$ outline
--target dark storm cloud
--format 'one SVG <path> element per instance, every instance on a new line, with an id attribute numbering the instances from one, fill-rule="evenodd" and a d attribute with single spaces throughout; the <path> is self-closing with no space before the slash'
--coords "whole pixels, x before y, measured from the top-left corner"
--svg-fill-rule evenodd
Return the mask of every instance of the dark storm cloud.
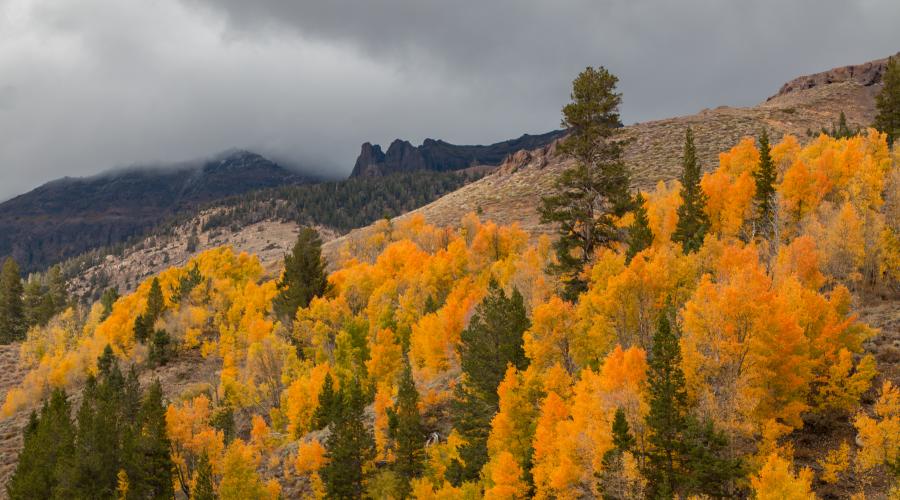
<path id="1" fill-rule="evenodd" d="M 94 0 L 68 1 L 0 0 L 0 199 L 61 175 L 85 175 L 117 165 L 191 159 L 233 147 L 247 147 L 304 167 L 341 176 L 349 172 L 361 141 L 387 142 L 398 136 L 417 142 L 429 136 L 461 143 L 488 142 L 555 128 L 573 76 L 586 65 L 605 65 L 621 78 L 626 123 L 695 112 L 707 106 L 755 104 L 774 92 L 782 82 L 797 75 L 885 56 L 900 49 L 896 20 L 900 18 L 900 3 L 895 0 L 760 0 L 752 2 L 724 0 L 497 1 L 195 0 Z"/>

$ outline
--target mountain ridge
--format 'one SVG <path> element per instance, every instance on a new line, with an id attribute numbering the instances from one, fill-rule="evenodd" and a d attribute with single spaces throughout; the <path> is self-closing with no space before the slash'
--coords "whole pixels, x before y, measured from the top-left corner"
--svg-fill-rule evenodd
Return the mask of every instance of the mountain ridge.
<path id="1" fill-rule="evenodd" d="M 286 168 L 258 154 L 243 150 L 232 150 L 209 159 L 158 167 L 136 166 L 113 170 L 82 178 L 67 177 L 46 183 L 33 190 L 0 203 L 0 254 L 14 257 L 26 271 L 34 271 L 67 257 L 73 256 L 100 245 L 114 244 L 140 235 L 149 228 L 180 211 L 196 207 L 213 200 L 262 188 L 310 182 L 310 178 Z"/>

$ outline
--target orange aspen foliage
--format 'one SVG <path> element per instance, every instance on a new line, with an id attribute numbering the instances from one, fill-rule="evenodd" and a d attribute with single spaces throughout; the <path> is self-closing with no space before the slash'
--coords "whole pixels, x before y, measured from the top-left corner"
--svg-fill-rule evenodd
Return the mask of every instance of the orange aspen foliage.
<path id="1" fill-rule="evenodd" d="M 767 419 L 776 418 L 793 427 L 801 426 L 800 413 L 806 409 L 807 388 L 812 376 L 804 334 L 784 301 L 772 289 L 771 281 L 760 264 L 754 247 L 726 246 L 718 261 L 715 275 L 703 276 L 694 296 L 685 304 L 682 343 L 685 373 L 689 391 L 697 400 L 703 413 L 728 430 L 749 433 L 760 427 Z"/>
<path id="2" fill-rule="evenodd" d="M 782 282 L 792 275 L 804 286 L 813 290 L 818 290 L 824 285 L 826 277 L 820 272 L 821 258 L 814 239 L 807 235 L 792 240 L 790 244 L 781 246 L 778 253 L 773 273 L 777 282 Z"/>
<path id="3" fill-rule="evenodd" d="M 298 450 L 296 459 L 294 463 L 296 473 L 306 479 L 307 487 L 303 489 L 302 494 L 315 499 L 323 499 L 326 495 L 326 489 L 319 473 L 321 469 L 327 461 L 326 450 L 319 441 L 315 439 L 302 442 L 298 445 Z"/>
<path id="4" fill-rule="evenodd" d="M 490 486 L 485 489 L 484 500 L 514 500 L 526 498 L 527 489 L 523 477 L 523 471 L 513 454 L 506 451 L 501 452 L 487 464 L 489 470 Z"/>
<path id="5" fill-rule="evenodd" d="M 714 172 L 705 174 L 701 180 L 701 187 L 707 197 L 706 211 L 710 219 L 711 233 L 725 237 L 737 237 L 744 222 L 751 214 L 752 204 L 755 188 L 752 172 L 758 167 L 759 153 L 756 148 L 754 139 L 747 137 L 729 151 L 719 154 L 720 166 Z"/>
<path id="6" fill-rule="evenodd" d="M 177 471 L 176 476 L 182 488 L 194 483 L 195 465 L 202 455 L 206 455 L 209 460 L 214 472 L 220 473 L 222 464 L 222 457 L 225 449 L 223 432 L 212 428 L 209 424 L 211 413 L 210 401 L 204 394 L 185 402 L 181 406 L 171 405 L 167 408 L 166 417 L 167 433 L 171 443 L 171 455 Z"/>
<path id="7" fill-rule="evenodd" d="M 567 482 L 566 478 L 561 477 L 564 472 L 560 472 L 562 461 L 557 451 L 557 443 L 560 425 L 569 418 L 568 408 L 564 400 L 555 392 L 548 392 L 541 405 L 540 414 L 536 426 L 533 444 L 534 451 L 532 472 L 535 484 L 536 498 L 542 499 L 554 497 L 555 485 Z"/>
<path id="8" fill-rule="evenodd" d="M 674 232 L 678 221 L 677 211 L 682 202 L 680 196 L 681 184 L 676 179 L 667 183 L 659 181 L 654 191 L 644 194 L 646 199 L 645 206 L 647 211 L 649 224 L 653 235 L 653 244 L 657 245 L 667 243 L 671 240 L 671 236 Z"/>
<path id="9" fill-rule="evenodd" d="M 425 316 L 413 326 L 410 341 L 410 358 L 415 376 L 423 385 L 434 387 L 430 382 L 453 373 L 457 373 L 459 369 L 459 361 L 456 349 L 462 332 L 474 307 L 481 299 L 485 291 L 485 287 L 478 285 L 468 278 L 460 281 L 450 293 L 443 307 L 436 312 Z M 449 396 L 449 392 L 431 390 L 422 395 L 424 401 L 439 401 Z"/>

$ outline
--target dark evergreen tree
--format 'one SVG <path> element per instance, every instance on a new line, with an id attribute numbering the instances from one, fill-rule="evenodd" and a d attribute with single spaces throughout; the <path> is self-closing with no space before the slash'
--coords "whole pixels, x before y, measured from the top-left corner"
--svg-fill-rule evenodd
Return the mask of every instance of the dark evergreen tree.
<path id="1" fill-rule="evenodd" d="M 171 298 L 172 302 L 179 303 L 188 297 L 193 290 L 195 288 L 204 280 L 198 266 L 195 262 L 191 268 L 184 276 L 180 277 L 178 285 Z"/>
<path id="2" fill-rule="evenodd" d="M 678 220 L 675 231 L 672 236 L 673 241 L 681 243 L 684 253 L 696 252 L 700 249 L 710 225 L 709 217 L 705 210 L 706 208 L 707 198 L 700 185 L 702 173 L 694 144 L 693 133 L 690 127 L 686 131 L 681 175 L 680 180 L 682 186 L 680 194 L 682 199 L 682 203 L 677 210 Z"/>
<path id="3" fill-rule="evenodd" d="M 318 404 L 313 417 L 314 424 L 317 429 L 321 429 L 326 427 L 334 422 L 340 409 L 340 403 L 334 391 L 334 386 L 333 379 L 330 373 L 326 373 L 318 398 Z"/>
<path id="4" fill-rule="evenodd" d="M 52 306 L 52 315 L 63 311 L 69 306 L 69 299 L 67 287 L 61 266 L 58 264 L 50 268 L 47 274 L 47 293 Z"/>
<path id="5" fill-rule="evenodd" d="M 889 58 L 883 77 L 883 88 L 876 97 L 876 105 L 878 113 L 875 119 L 874 127 L 887 135 L 888 143 L 892 145 L 900 135 L 900 58 L 895 57 Z"/>
<path id="6" fill-rule="evenodd" d="M 366 423 L 365 411 L 366 401 L 363 391 L 358 380 L 351 380 L 347 391 L 339 391 L 343 396 L 340 411 L 332 427 L 332 431 L 326 442 L 326 456 L 329 460 L 322 470 L 322 476 L 329 498 L 350 499 L 358 499 L 363 497 L 365 490 L 365 474 L 366 464 L 375 458 L 375 447 L 373 435 Z"/>
<path id="7" fill-rule="evenodd" d="M 599 475 L 599 488 L 605 500 L 616 500 L 629 498 L 631 492 L 627 486 L 624 474 L 624 452 L 631 452 L 636 443 L 635 439 L 631 434 L 623 409 L 617 408 L 612 426 L 613 448 L 604 454 L 602 471 Z"/>
<path id="8" fill-rule="evenodd" d="M 856 133 L 849 127 L 844 111 L 841 111 L 839 117 L 838 124 L 835 126 L 833 126 L 831 132 L 829 133 L 832 137 L 840 139 L 853 137 Z"/>
<path id="9" fill-rule="evenodd" d="M 683 458 L 685 471 L 682 488 L 686 495 L 699 495 L 716 498 L 737 498 L 736 482 L 745 476 L 740 459 L 731 458 L 731 447 L 724 433 L 715 429 L 713 422 L 708 420 L 702 423 L 690 415 L 687 419 L 684 435 L 684 454 Z"/>
<path id="10" fill-rule="evenodd" d="M 585 268 L 593 257 L 596 249 L 623 240 L 624 234 L 615 224 L 615 219 L 622 216 L 631 209 L 630 182 L 629 172 L 622 160 L 622 147 L 613 137 L 620 127 L 619 108 L 622 95 L 616 92 L 617 78 L 602 67 L 595 69 L 589 66 L 573 81 L 572 102 L 563 107 L 563 125 L 570 132 L 560 146 L 562 153 L 575 160 L 575 165 L 561 174 L 555 182 L 555 194 L 543 198 L 540 210 L 542 222 L 557 224 L 559 237 L 555 244 L 558 264 L 551 269 L 559 275 L 563 286 L 563 297 L 573 301 L 586 287 Z"/>
<path id="11" fill-rule="evenodd" d="M 146 314 L 136 316 L 133 328 L 135 339 L 141 343 L 145 343 L 150 338 L 152 330 L 152 325 L 149 318 Z"/>
<path id="12" fill-rule="evenodd" d="M 770 240 L 774 234 L 775 214 L 775 185 L 777 174 L 774 162 L 771 156 L 771 149 L 767 132 L 764 128 L 759 138 L 760 161 L 758 167 L 753 173 L 756 189 L 754 197 L 754 204 L 756 211 L 754 222 L 754 235 Z"/>
<path id="13" fill-rule="evenodd" d="M 453 479 L 456 483 L 476 478 L 487 459 L 487 441 L 491 421 L 499 406 L 497 388 L 504 377 L 509 364 L 523 371 L 529 365 L 523 347 L 522 335 L 530 326 L 522 296 L 516 289 L 509 297 L 498 284 L 492 280 L 486 297 L 476 309 L 468 327 L 462 332 L 458 349 L 463 376 L 461 383 L 457 385 L 452 411 L 454 427 L 467 442 L 459 451 L 464 463 L 454 462 Z"/>
<path id="14" fill-rule="evenodd" d="M 305 227 L 300 232 L 291 254 L 285 255 L 284 262 L 284 271 L 282 277 L 277 284 L 279 292 L 274 301 L 274 306 L 278 315 L 288 321 L 292 321 L 298 308 L 307 307 L 313 298 L 323 295 L 327 289 L 326 263 L 321 254 L 321 240 L 316 229 Z"/>
<path id="15" fill-rule="evenodd" d="M 0 273 L 0 343 L 9 343 L 24 339 L 26 334 L 27 328 L 23 298 L 24 291 L 18 265 L 10 256 L 5 262 Z"/>
<path id="16" fill-rule="evenodd" d="M 236 436 L 236 427 L 234 415 L 234 408 L 229 404 L 216 409 L 210 419 L 210 424 L 213 428 L 222 432 L 223 433 L 224 441 L 226 445 L 230 444 Z"/>
<path id="17" fill-rule="evenodd" d="M 626 263 L 631 261 L 635 255 L 641 251 L 651 246 L 653 241 L 653 235 L 649 223 L 648 215 L 645 205 L 644 207 L 645 199 L 641 193 L 636 195 L 634 203 L 634 222 L 629 226 L 628 247 L 626 254 Z"/>
<path id="18" fill-rule="evenodd" d="M 646 457 L 644 474 L 648 482 L 648 490 L 652 498 L 671 498 L 678 493 L 683 473 L 681 466 L 683 450 L 683 432 L 686 426 L 686 415 L 688 410 L 684 376 L 681 366 L 682 361 L 678 337 L 672 329 L 668 315 L 670 311 L 664 311 L 660 316 L 654 336 L 648 371 L 648 390 L 650 401 L 650 408 L 646 418 L 646 424 L 650 434 L 648 440 L 650 447 Z"/>
<path id="19" fill-rule="evenodd" d="M 71 420 L 71 406 L 64 391 L 56 388 L 42 408 L 39 416 L 33 412 L 24 432 L 24 446 L 19 456 L 15 471 L 6 486 L 7 493 L 10 499 L 17 500 L 52 498 L 58 486 L 58 469 L 60 465 L 71 460 L 74 452 L 74 427 Z"/>
<path id="20" fill-rule="evenodd" d="M 117 288 L 107 288 L 103 293 L 100 300 L 103 310 L 101 317 L 101 319 L 105 319 L 111 314 L 113 306 L 118 299 L 119 295 Z"/>
<path id="21" fill-rule="evenodd" d="M 396 406 L 389 413 L 389 426 L 390 434 L 396 445 L 395 458 L 393 469 L 401 481 L 399 494 L 401 498 L 407 498 L 411 492 L 411 480 L 419 477 L 423 472 L 425 453 L 424 449 L 425 439 L 425 433 L 418 407 L 418 393 L 414 383 L 411 368 L 407 360 L 400 377 Z"/>
<path id="22" fill-rule="evenodd" d="M 158 278 L 154 277 L 151 283 L 151 287 L 148 295 L 145 316 L 150 319 L 148 325 L 151 329 L 154 323 L 159 317 L 163 311 L 165 306 L 164 299 Z"/>
<path id="23" fill-rule="evenodd" d="M 129 493 L 136 498 L 169 499 L 174 497 L 173 481 L 172 477 L 174 466 L 171 456 L 171 444 L 166 431 L 166 410 L 163 403 L 161 386 L 158 380 L 146 390 L 140 410 L 134 454 L 130 457 L 135 473 L 129 474 Z"/>
<path id="24" fill-rule="evenodd" d="M 216 496 L 213 483 L 213 474 L 211 465 L 207 455 L 204 452 L 199 459 L 196 468 L 196 476 L 197 478 L 190 495 L 191 500 L 215 500 Z"/>
<path id="25" fill-rule="evenodd" d="M 167 364 L 171 356 L 170 350 L 171 338 L 165 329 L 157 329 L 154 334 L 150 346 L 148 355 L 149 361 L 152 365 L 159 366 L 163 366 Z"/>
<path id="26" fill-rule="evenodd" d="M 31 278 L 26 282 L 24 287 L 23 304 L 25 315 L 25 320 L 28 327 L 39 325 L 44 325 L 50 319 L 50 315 L 46 312 L 48 308 L 46 306 L 50 303 L 46 299 L 47 295 L 41 282 L 39 279 Z"/>

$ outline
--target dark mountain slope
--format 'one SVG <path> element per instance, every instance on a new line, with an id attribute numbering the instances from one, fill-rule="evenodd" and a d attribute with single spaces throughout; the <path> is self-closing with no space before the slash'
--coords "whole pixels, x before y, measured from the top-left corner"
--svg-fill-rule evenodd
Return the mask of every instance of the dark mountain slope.
<path id="1" fill-rule="evenodd" d="M 116 244 L 141 235 L 170 216 L 222 198 L 258 189 L 308 182 L 308 179 L 261 156 L 247 151 L 233 151 L 208 161 L 168 167 L 134 168 L 106 173 L 87 178 L 65 178 L 48 183 L 32 191 L 0 204 L 0 257 L 13 256 L 26 271 L 39 270 L 63 259 L 100 246 Z"/>
<path id="2" fill-rule="evenodd" d="M 350 177 L 391 175 L 391 173 L 421 170 L 447 171 L 464 169 L 476 165 L 496 166 L 503 162 L 507 156 L 521 150 L 531 150 L 545 146 L 563 135 L 565 131 L 553 131 L 544 134 L 536 135 L 524 135 L 518 138 L 489 145 L 454 145 L 441 140 L 426 139 L 421 146 L 416 147 L 404 140 L 397 139 L 392 142 L 386 153 L 382 151 L 380 145 L 373 145 L 367 142 L 362 145 L 360 154 Z"/>

